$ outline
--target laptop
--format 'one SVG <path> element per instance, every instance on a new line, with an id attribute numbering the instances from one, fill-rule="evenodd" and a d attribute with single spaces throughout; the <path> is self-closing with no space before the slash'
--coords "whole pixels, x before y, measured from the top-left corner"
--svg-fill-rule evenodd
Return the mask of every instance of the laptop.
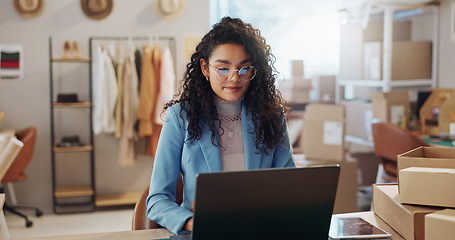
<path id="1" fill-rule="evenodd" d="M 257 239 L 296 239 L 327 240 L 339 177 L 339 165 L 298 168 L 268 169 L 232 172 L 201 173 L 197 177 L 193 225 L 193 230 L 192 234 L 171 236 L 171 240 Z"/>

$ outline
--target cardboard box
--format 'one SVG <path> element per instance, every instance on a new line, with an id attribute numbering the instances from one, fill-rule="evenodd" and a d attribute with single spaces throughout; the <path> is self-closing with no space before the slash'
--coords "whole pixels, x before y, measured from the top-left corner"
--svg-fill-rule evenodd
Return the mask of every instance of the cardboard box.
<path id="1" fill-rule="evenodd" d="M 373 119 L 372 103 L 364 101 L 343 101 L 342 103 L 346 109 L 346 135 L 348 135 L 362 138 L 363 139 L 372 140 L 372 130 L 371 123 Z"/>
<path id="2" fill-rule="evenodd" d="M 357 190 L 358 186 L 357 179 L 357 175 L 358 163 L 355 161 L 344 161 L 340 162 L 331 160 L 307 160 L 305 154 L 294 154 L 294 160 L 297 167 L 305 167 L 331 165 L 339 164 L 340 168 L 340 173 L 336 196 L 334 205 L 333 214 L 356 212 L 357 210 Z"/>
<path id="3" fill-rule="evenodd" d="M 404 41 L 402 42 L 392 42 L 392 60 L 391 79 L 394 80 L 419 79 L 431 79 L 432 61 L 431 63 L 432 55 L 432 42 L 418 42 Z M 382 80 L 383 78 L 382 71 L 383 73 L 383 43 L 378 41 L 379 42 L 368 42 L 364 43 L 363 56 L 363 79 L 374 80 Z"/>
<path id="4" fill-rule="evenodd" d="M 419 167 L 442 168 L 450 168 L 455 169 L 455 148 L 441 147 L 419 147 L 405 153 L 398 155 L 398 180 L 400 183 L 400 170 L 411 167 Z"/>
<path id="5" fill-rule="evenodd" d="M 380 41 L 384 40 L 384 21 L 369 21 L 367 27 L 362 31 L 363 37 L 363 42 Z M 411 40 L 411 21 L 393 21 L 393 32 L 392 36 L 394 41 L 407 41 Z"/>
<path id="6" fill-rule="evenodd" d="M 362 79 L 363 48 L 363 44 L 366 42 L 377 41 L 383 41 L 384 35 L 384 25 L 383 21 L 370 21 L 365 29 L 359 23 L 354 23 L 342 25 L 340 29 L 340 44 L 339 79 Z M 393 21 L 393 41 L 407 41 L 411 40 L 411 25 L 410 21 L 402 22 L 404 21 Z"/>
<path id="7" fill-rule="evenodd" d="M 345 131 L 344 127 L 345 119 L 345 108 L 343 105 L 327 104 L 309 104 L 306 108 L 304 120 L 303 149 L 307 159 L 325 159 L 341 161 L 344 159 L 344 135 Z"/>
<path id="8" fill-rule="evenodd" d="M 400 202 L 404 203 L 426 205 L 448 207 L 455 207 L 455 191 L 453 190 L 455 185 L 455 169 L 443 168 L 412 167 L 411 167 L 400 170 L 400 180 L 399 184 Z"/>
<path id="9" fill-rule="evenodd" d="M 291 61 L 292 67 L 292 76 L 294 77 L 298 77 L 303 78 L 304 76 L 304 65 L 303 60 L 293 60 Z"/>
<path id="10" fill-rule="evenodd" d="M 287 100 L 289 102 L 306 102 L 310 101 L 310 91 L 312 88 L 312 81 L 311 79 L 307 79 L 299 78 L 295 78 L 287 79 L 280 84 L 279 89 L 281 93 L 283 98 Z"/>
<path id="11" fill-rule="evenodd" d="M 312 93 L 314 92 L 314 97 L 311 97 L 312 100 L 319 101 L 334 101 L 336 96 L 336 76 L 334 75 L 322 75 L 318 76 L 314 76 L 312 79 L 313 88 Z"/>
<path id="12" fill-rule="evenodd" d="M 373 118 L 378 119 L 382 121 L 389 122 L 401 126 L 405 125 L 407 112 L 410 108 L 410 91 L 392 91 L 390 92 L 374 92 L 371 97 L 372 106 L 373 110 Z"/>
<path id="13" fill-rule="evenodd" d="M 373 212 L 377 215 L 402 236 L 406 239 L 425 240 L 425 215 L 431 213 L 442 210 L 445 208 L 436 207 L 401 204 L 399 200 L 398 188 L 398 184 L 373 184 Z"/>
<path id="14" fill-rule="evenodd" d="M 431 94 L 422 106 L 420 110 L 421 126 L 422 127 L 421 131 L 425 134 L 434 135 L 438 135 L 443 132 L 449 132 L 450 123 L 454 121 L 451 114 L 455 111 L 455 89 L 433 89 Z"/>
<path id="15" fill-rule="evenodd" d="M 442 240 L 453 239 L 455 235 L 455 210 L 451 209 L 448 209 L 425 215 L 425 238 L 429 240 Z"/>

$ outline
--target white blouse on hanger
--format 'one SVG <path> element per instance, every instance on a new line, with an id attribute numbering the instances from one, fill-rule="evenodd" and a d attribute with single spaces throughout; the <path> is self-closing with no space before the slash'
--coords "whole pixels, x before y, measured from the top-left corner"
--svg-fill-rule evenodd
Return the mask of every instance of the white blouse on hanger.
<path id="1" fill-rule="evenodd" d="M 93 79 L 92 83 L 93 95 L 93 128 L 94 134 L 107 133 L 115 133 L 115 125 L 114 112 L 118 90 L 115 71 L 111 59 L 102 46 L 96 47 L 93 63 Z"/>

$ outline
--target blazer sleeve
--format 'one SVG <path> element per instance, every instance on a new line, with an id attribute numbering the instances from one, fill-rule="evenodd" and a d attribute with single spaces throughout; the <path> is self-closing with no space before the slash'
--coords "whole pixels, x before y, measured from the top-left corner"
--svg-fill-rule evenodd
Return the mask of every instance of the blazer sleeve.
<path id="1" fill-rule="evenodd" d="M 149 194 L 146 201 L 147 207 L 147 214 L 148 218 L 166 228 L 175 234 L 180 234 L 187 219 L 191 218 L 193 214 L 190 210 L 178 205 L 175 201 L 175 196 L 176 186 L 180 172 L 180 167 L 181 157 L 184 141 L 184 122 L 179 116 L 179 109 L 174 107 L 168 108 L 157 149 L 150 185 Z"/>
<path id="2" fill-rule="evenodd" d="M 283 116 L 284 132 L 284 139 L 282 143 L 278 143 L 275 150 L 274 155 L 273 164 L 273 168 L 279 168 L 296 167 L 293 157 L 293 149 L 290 143 L 290 139 L 289 139 L 287 122 Z"/>

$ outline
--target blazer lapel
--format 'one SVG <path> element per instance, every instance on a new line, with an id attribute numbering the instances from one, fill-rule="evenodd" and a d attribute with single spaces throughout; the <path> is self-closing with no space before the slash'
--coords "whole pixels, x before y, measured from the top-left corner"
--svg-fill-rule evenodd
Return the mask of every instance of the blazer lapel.
<path id="1" fill-rule="evenodd" d="M 256 134 L 251 134 L 254 130 L 254 124 L 251 120 L 251 115 L 248 111 L 247 113 L 245 105 L 243 102 L 242 107 L 242 125 L 243 139 L 245 156 L 246 166 L 246 170 L 252 170 L 260 168 L 260 163 L 262 154 L 257 154 L 256 152 L 257 150 L 255 144 L 255 138 Z"/>
<path id="2" fill-rule="evenodd" d="M 200 140 L 198 141 L 201 148 L 202 154 L 203 152 L 204 159 L 210 172 L 213 172 L 222 171 L 220 152 L 219 147 L 213 145 L 211 139 L 212 133 L 208 128 L 204 130 L 202 131 L 204 131 Z"/>

